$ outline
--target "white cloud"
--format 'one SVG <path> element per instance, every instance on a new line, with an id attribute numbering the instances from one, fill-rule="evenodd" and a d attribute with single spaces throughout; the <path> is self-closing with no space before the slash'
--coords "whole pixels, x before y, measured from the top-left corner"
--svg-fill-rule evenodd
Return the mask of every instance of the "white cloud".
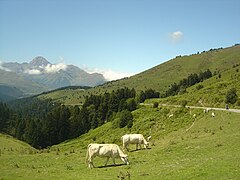
<path id="1" fill-rule="evenodd" d="M 61 70 L 66 70 L 67 66 L 67 65 L 63 63 L 58 63 L 60 64 L 47 64 L 47 66 L 39 66 L 38 69 L 28 69 L 23 72 L 31 75 L 38 75 L 44 73 L 56 73 Z"/>
<path id="2" fill-rule="evenodd" d="M 28 69 L 24 71 L 24 73 L 32 75 L 38 75 L 42 73 L 40 70 L 36 69 Z"/>
<path id="3" fill-rule="evenodd" d="M 2 66 L 3 64 L 4 63 L 0 61 L 0 69 L 6 71 L 10 72 L 11 70 L 7 68 Z"/>
<path id="4" fill-rule="evenodd" d="M 55 73 L 61 70 L 66 70 L 67 66 L 67 65 L 63 63 L 58 63 L 60 64 L 54 64 L 50 65 L 52 64 L 48 64 L 46 65 L 48 66 L 44 67 L 44 71 L 47 73 Z"/>
<path id="5" fill-rule="evenodd" d="M 183 37 L 183 33 L 180 31 L 175 31 L 177 32 L 173 32 L 169 34 L 170 37 L 172 42 L 175 43 L 180 42 L 181 41 Z"/>
<path id="6" fill-rule="evenodd" d="M 125 77 L 129 77 L 135 74 L 131 73 L 127 73 L 119 72 L 115 72 L 111 70 L 105 70 L 107 71 L 103 71 L 102 73 L 105 79 L 110 80 L 108 81 L 120 79 Z"/>
<path id="7" fill-rule="evenodd" d="M 97 68 L 91 69 L 85 67 L 84 70 L 88 72 L 89 73 L 98 73 L 103 74 L 104 78 L 109 81 L 120 79 L 127 77 L 133 76 L 135 74 L 133 73 L 116 72 L 109 69 L 107 70 L 102 70 Z"/>

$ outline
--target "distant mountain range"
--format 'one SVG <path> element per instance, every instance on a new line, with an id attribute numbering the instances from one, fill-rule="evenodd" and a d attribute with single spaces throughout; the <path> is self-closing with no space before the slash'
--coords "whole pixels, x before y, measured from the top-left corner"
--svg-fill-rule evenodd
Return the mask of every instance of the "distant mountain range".
<path id="1" fill-rule="evenodd" d="M 51 90 L 67 86 L 96 86 L 105 83 L 106 81 L 102 74 L 96 73 L 90 74 L 79 68 L 73 65 L 67 65 L 62 63 L 56 64 L 52 64 L 43 57 L 39 56 L 28 63 L 16 63 L 18 62 L 2 63 L 0 65 L 0 99 L 6 99 L 6 97 L 14 95 L 13 97 L 25 96 L 26 95 L 37 94 L 42 92 Z M 7 92 L 13 92 L 13 88 L 16 93 L 10 94 Z M 11 89 L 11 91 L 8 90 Z"/>

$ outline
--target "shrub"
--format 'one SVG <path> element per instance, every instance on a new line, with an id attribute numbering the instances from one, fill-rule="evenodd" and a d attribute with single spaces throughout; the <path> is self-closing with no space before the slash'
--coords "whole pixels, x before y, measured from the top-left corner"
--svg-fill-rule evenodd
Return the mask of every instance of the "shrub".
<path id="1" fill-rule="evenodd" d="M 130 122 L 133 120 L 133 116 L 130 111 L 126 110 L 124 110 L 120 112 L 119 127 L 122 128 L 126 126 L 126 124 L 127 126 L 129 122 L 130 123 L 129 126 L 133 123 Z"/>
<path id="2" fill-rule="evenodd" d="M 115 118 L 112 122 L 112 128 L 114 128 L 115 129 L 119 127 L 120 118 L 119 120 L 119 118 Z"/>
<path id="3" fill-rule="evenodd" d="M 240 99 L 238 99 L 236 103 L 237 106 L 240 106 Z"/>
<path id="4" fill-rule="evenodd" d="M 181 103 L 181 104 L 182 107 L 186 107 L 187 103 L 187 101 L 186 100 L 182 100 Z"/>
<path id="5" fill-rule="evenodd" d="M 126 126 L 129 128 L 131 128 L 133 124 L 133 116 L 131 112 L 127 110 L 124 110 L 118 113 L 116 118 L 113 120 L 112 125 L 113 128 L 122 128 Z"/>
<path id="6" fill-rule="evenodd" d="M 158 102 L 154 102 L 153 104 L 153 108 L 156 108 L 160 105 L 159 104 Z"/>
<path id="7" fill-rule="evenodd" d="M 200 84 L 196 86 L 196 90 L 199 90 L 203 88 L 204 86 L 201 84 Z"/>
<path id="8" fill-rule="evenodd" d="M 236 93 L 236 89 L 235 88 L 231 88 L 228 92 L 227 90 L 226 97 L 226 103 L 229 103 L 234 104 L 237 100 L 238 97 Z"/>

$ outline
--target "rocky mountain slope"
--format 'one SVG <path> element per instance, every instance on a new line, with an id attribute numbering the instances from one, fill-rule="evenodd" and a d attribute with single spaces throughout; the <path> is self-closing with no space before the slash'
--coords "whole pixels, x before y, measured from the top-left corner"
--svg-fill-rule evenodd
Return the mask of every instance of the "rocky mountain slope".
<path id="1" fill-rule="evenodd" d="M 94 73 L 90 74 L 79 68 L 73 65 L 67 65 L 62 63 L 56 64 L 52 64 L 44 58 L 40 56 L 38 56 L 28 63 L 16 63 L 18 62 L 2 63 L 0 66 L 0 84 L 7 86 L 16 88 L 23 92 L 23 94 L 32 94 L 41 93 L 41 92 L 59 88 L 67 86 L 94 86 L 102 84 L 107 81 L 102 74 Z"/>

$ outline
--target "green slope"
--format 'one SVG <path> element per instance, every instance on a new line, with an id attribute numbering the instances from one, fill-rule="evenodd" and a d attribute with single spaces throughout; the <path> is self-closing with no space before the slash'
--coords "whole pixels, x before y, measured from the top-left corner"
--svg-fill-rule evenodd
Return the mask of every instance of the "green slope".
<path id="1" fill-rule="evenodd" d="M 73 105 L 80 104 L 84 101 L 84 97 L 90 94 L 100 94 L 109 91 L 115 90 L 122 87 L 135 88 L 137 92 L 151 88 L 156 90 L 160 92 L 165 92 L 171 84 L 185 78 L 192 73 L 197 73 L 197 74 L 201 71 L 205 71 L 209 69 L 213 72 L 222 73 L 227 70 L 232 68 L 235 64 L 240 64 L 240 45 L 236 45 L 228 48 L 221 49 L 217 49 L 201 53 L 188 56 L 177 57 L 173 59 L 152 68 L 148 70 L 131 77 L 115 81 L 109 82 L 101 86 L 95 87 L 85 91 L 75 91 L 69 90 L 69 96 L 67 91 L 65 94 L 65 98 L 58 97 L 56 94 L 48 94 L 47 96 L 52 98 L 65 104 Z M 42 99 L 45 96 L 41 96 Z"/>
<path id="2" fill-rule="evenodd" d="M 240 179 L 240 169 L 239 158 L 240 145 L 239 141 L 240 135 L 240 114 L 223 111 L 216 112 L 216 118 L 211 118 L 210 113 L 205 114 L 200 110 L 192 110 L 190 115 L 189 109 L 173 108 L 161 108 L 143 107 L 133 112 L 134 118 L 134 124 L 131 133 L 137 132 L 152 136 L 150 144 L 151 149 L 127 152 L 129 156 L 130 165 L 125 165 L 102 167 L 106 159 L 95 157 L 94 162 L 96 166 L 101 168 L 88 169 L 85 163 L 86 149 L 88 143 L 93 142 L 118 143 L 121 147 L 120 136 L 130 131 L 127 129 L 112 129 L 110 122 L 76 139 L 67 141 L 36 154 L 2 154 L 0 166 L 0 178 L 5 179 L 100 179 L 116 179 L 121 173 L 126 174 L 127 172 L 131 175 L 131 179 L 232 179 Z M 116 160 L 116 164 L 121 164 L 121 160 Z M 131 145 L 129 149 L 134 150 L 135 146 Z M 175 114 L 172 118 L 167 117 L 170 114 Z M 195 119 L 192 116 L 193 113 L 197 115 Z M 108 164 L 111 165 L 111 159 Z"/>
<path id="3" fill-rule="evenodd" d="M 1 155 L 3 156 L 7 154 L 19 154 L 29 153 L 29 151 L 34 152 L 32 151 L 37 151 L 35 149 L 28 144 L 19 140 L 16 139 L 11 136 L 2 134 L 0 132 L 0 145 Z"/>
<path id="4" fill-rule="evenodd" d="M 226 101 L 225 103 L 227 91 L 231 89 L 232 88 L 236 88 L 238 97 L 240 97 L 240 66 L 235 66 L 237 67 L 232 67 L 228 70 L 223 71 L 221 74 L 221 78 L 218 77 L 220 76 L 214 76 L 211 78 L 195 85 L 191 87 L 187 88 L 186 93 L 185 93 L 181 95 L 171 96 L 167 98 L 152 99 L 146 100 L 146 103 L 160 102 L 158 103 L 162 104 L 172 104 L 170 105 L 176 104 L 180 105 L 183 100 L 185 100 L 188 102 L 187 105 L 192 105 L 206 107 L 220 107 L 224 108 L 226 103 Z M 235 104 L 231 105 L 230 104 L 230 108 L 239 108 L 240 110 L 240 98 L 238 98 L 238 100 Z M 199 85 L 203 85 L 201 89 L 197 89 Z"/>
<path id="5" fill-rule="evenodd" d="M 137 90 L 144 90 L 150 88 L 152 88 L 161 92 L 166 90 L 171 83 L 176 82 L 182 79 L 187 77 L 190 73 L 198 73 L 205 70 L 209 69 L 213 72 L 223 71 L 227 69 L 232 68 L 232 66 L 236 64 L 240 64 L 240 45 L 222 49 L 218 49 L 205 52 L 204 53 L 187 56 L 178 57 L 161 64 L 141 73 L 129 78 L 113 82 L 108 83 L 102 87 L 112 88 L 128 86 L 126 87 L 134 88 Z"/>

